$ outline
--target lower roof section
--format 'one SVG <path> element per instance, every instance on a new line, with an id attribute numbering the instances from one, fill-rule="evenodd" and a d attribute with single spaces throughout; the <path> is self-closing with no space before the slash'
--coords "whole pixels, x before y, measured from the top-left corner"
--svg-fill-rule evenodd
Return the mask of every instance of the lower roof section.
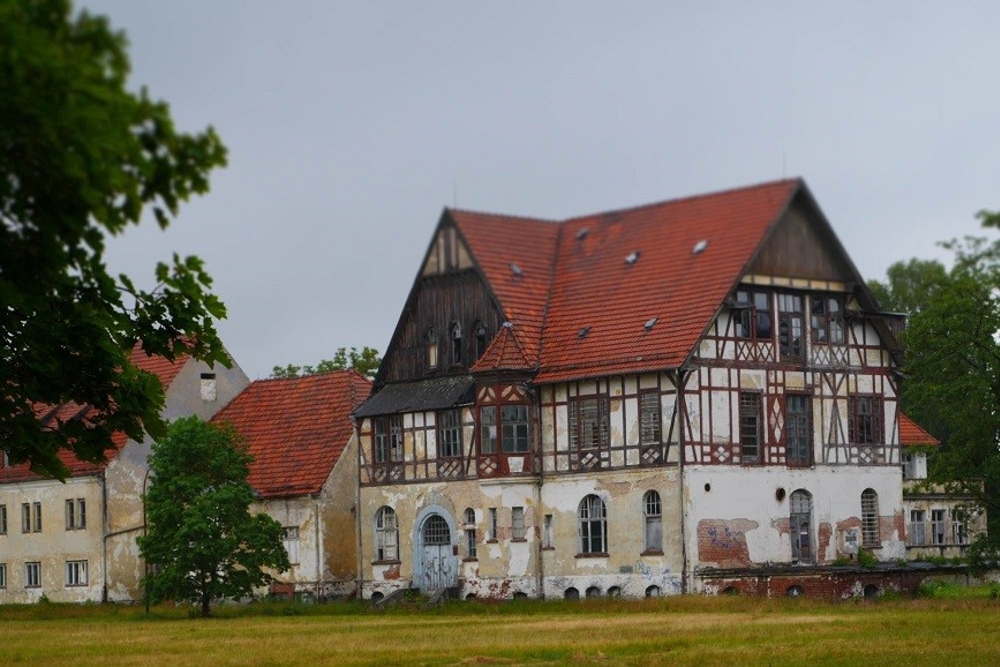
<path id="1" fill-rule="evenodd" d="M 470 404 L 474 401 L 474 378 L 468 374 L 427 379 L 413 382 L 390 384 L 385 386 L 377 393 L 372 394 L 353 415 L 359 418 L 382 415 L 442 409 L 447 409 L 455 406 Z"/>

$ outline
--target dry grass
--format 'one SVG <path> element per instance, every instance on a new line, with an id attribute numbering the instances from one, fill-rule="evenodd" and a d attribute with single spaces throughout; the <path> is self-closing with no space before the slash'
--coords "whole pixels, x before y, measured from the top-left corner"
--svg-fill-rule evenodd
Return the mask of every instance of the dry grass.
<path id="1" fill-rule="evenodd" d="M 631 602 L 606 600 L 572 604 L 527 602 L 500 604 L 458 603 L 427 611 L 407 607 L 376 613 L 359 604 L 334 604 L 312 607 L 262 605 L 247 609 L 223 608 L 215 619 L 191 619 L 184 610 L 159 608 L 147 617 L 141 608 L 46 605 L 30 607 L 0 607 L 4 638 L 0 645 L 0 665 L 45 665 L 54 667 L 101 664 L 146 667 L 165 665 L 548 665 L 577 664 L 620 665 L 837 665 L 841 664 L 978 665 L 995 663 L 1000 655 L 1000 603 L 989 598 L 959 599 L 884 600 L 874 603 L 691 597 Z"/>

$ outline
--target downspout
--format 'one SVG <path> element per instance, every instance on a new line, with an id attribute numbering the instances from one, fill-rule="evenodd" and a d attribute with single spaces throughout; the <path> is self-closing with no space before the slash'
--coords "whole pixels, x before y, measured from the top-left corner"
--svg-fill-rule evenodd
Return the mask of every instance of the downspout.
<path id="1" fill-rule="evenodd" d="M 323 559 L 324 555 L 323 551 L 322 536 L 320 525 L 321 513 L 320 515 L 319 493 L 314 498 L 314 523 L 316 559 L 316 582 L 314 594 L 317 604 L 320 600 L 322 585 Z"/>
<path id="2" fill-rule="evenodd" d="M 544 455 L 541 444 L 543 440 L 541 433 L 542 423 L 540 406 L 536 413 L 536 426 L 533 430 L 537 444 L 537 449 L 539 453 L 538 464 L 538 475 L 535 486 L 535 497 L 536 517 L 535 522 L 536 530 L 539 525 L 538 518 L 542 518 L 541 532 L 536 532 L 537 558 L 536 574 L 537 578 L 536 585 L 539 599 L 545 600 L 544 556 L 545 552 L 543 548 L 544 524 L 544 513 L 542 509 L 541 491 L 544 480 Z"/>
<path id="3" fill-rule="evenodd" d="M 361 463 L 362 451 L 360 437 L 360 431 L 356 420 L 352 415 L 351 419 L 354 427 L 354 436 L 357 447 L 356 464 L 355 502 L 351 510 L 354 520 L 356 531 L 356 585 L 355 594 L 358 599 L 363 599 L 363 573 L 362 532 L 360 516 L 361 512 L 360 502 L 361 498 Z"/>
<path id="4" fill-rule="evenodd" d="M 102 587 L 101 602 L 108 603 L 108 571 L 107 540 L 109 536 L 108 512 L 107 507 L 107 494 L 106 471 L 102 470 L 99 475 L 101 490 L 102 528 L 104 535 L 101 541 Z"/>
<path id="5" fill-rule="evenodd" d="M 685 474 L 684 470 L 685 458 L 685 433 L 686 403 L 683 390 L 687 380 L 687 373 L 682 369 L 678 369 L 675 376 L 677 387 L 677 403 L 675 407 L 675 416 L 680 417 L 677 424 L 678 430 L 678 454 L 680 518 L 680 530 L 682 565 L 681 591 L 683 595 L 689 592 L 688 552 L 686 524 L 687 524 L 687 510 L 685 500 Z"/>

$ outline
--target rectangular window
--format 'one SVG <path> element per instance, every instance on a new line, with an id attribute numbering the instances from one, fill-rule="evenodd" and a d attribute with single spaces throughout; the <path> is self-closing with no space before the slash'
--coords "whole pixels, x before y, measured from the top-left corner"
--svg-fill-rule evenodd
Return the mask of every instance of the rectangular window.
<path id="1" fill-rule="evenodd" d="M 85 586 L 88 582 L 88 572 L 87 561 L 66 561 L 66 586 Z"/>
<path id="2" fill-rule="evenodd" d="M 771 309 L 771 294 L 767 292 L 745 290 L 741 290 L 736 293 L 736 301 L 740 309 L 736 316 L 736 333 L 737 337 L 761 340 L 771 340 L 773 331 Z"/>
<path id="3" fill-rule="evenodd" d="M 965 522 L 957 516 L 955 512 L 952 512 L 952 539 L 954 544 L 959 545 L 967 545 L 969 541 Z"/>
<path id="4" fill-rule="evenodd" d="M 473 509 L 466 509 L 464 518 L 465 522 L 466 552 L 466 559 L 473 560 L 477 558 L 477 533 L 475 521 L 475 514 Z"/>
<path id="5" fill-rule="evenodd" d="M 946 529 L 947 519 L 947 510 L 941 509 L 931 510 L 932 543 L 935 545 L 942 545 L 946 544 L 947 533 Z"/>
<path id="6" fill-rule="evenodd" d="M 497 541 L 498 537 L 497 528 L 498 530 L 497 515 L 497 508 L 489 508 L 488 512 L 489 520 L 487 540 L 490 541 Z"/>
<path id="7" fill-rule="evenodd" d="M 31 532 L 31 507 L 30 503 L 22 503 L 22 533 L 27 533 Z"/>
<path id="8" fill-rule="evenodd" d="M 843 316 L 843 310 L 839 298 L 826 296 L 811 296 L 810 301 L 810 325 L 812 342 L 818 344 L 843 344 L 845 340 Z"/>
<path id="9" fill-rule="evenodd" d="M 480 454 L 484 455 L 497 453 L 497 437 L 496 406 L 485 406 L 480 408 Z"/>
<path id="10" fill-rule="evenodd" d="M 925 524 L 926 518 L 925 510 L 910 510 L 910 535 L 909 544 L 913 546 L 921 546 L 926 544 L 926 528 Z"/>
<path id="11" fill-rule="evenodd" d="M 610 448 L 610 418 L 609 401 L 607 397 L 592 397 L 571 399 L 569 406 L 569 421 L 570 443 L 571 448 L 578 450 L 603 449 Z"/>
<path id="12" fill-rule="evenodd" d="M 661 440 L 661 430 L 662 426 L 661 407 L 659 392 L 655 391 L 646 391 L 639 394 L 639 416 L 640 444 L 659 444 Z"/>
<path id="13" fill-rule="evenodd" d="M 7 563 L 0 563 L 0 589 L 5 589 L 7 586 Z"/>
<path id="14" fill-rule="evenodd" d="M 8 523 L 7 508 L 5 504 L 0 504 L 0 535 L 6 535 L 8 532 Z"/>
<path id="15" fill-rule="evenodd" d="M 542 548 L 546 549 L 550 549 L 554 548 L 553 531 L 553 515 L 549 514 L 545 515 L 544 514 L 542 540 Z"/>
<path id="16" fill-rule="evenodd" d="M 282 542 L 288 556 L 290 564 L 296 564 L 300 562 L 300 557 L 299 548 L 300 544 L 299 535 L 299 526 L 284 526 L 282 533 Z"/>
<path id="17" fill-rule="evenodd" d="M 785 425 L 786 445 L 786 459 L 788 464 L 792 466 L 807 466 L 811 464 L 812 448 L 811 409 L 811 402 L 809 397 L 805 395 L 787 394 L 786 399 L 786 421 Z"/>
<path id="18" fill-rule="evenodd" d="M 746 464 L 760 463 L 762 459 L 761 453 L 762 443 L 761 395 L 757 392 L 739 392 L 739 431 L 741 455 L 741 463 Z"/>
<path id="19" fill-rule="evenodd" d="M 393 415 L 388 417 L 375 418 L 374 423 L 374 459 L 376 463 L 397 462 L 403 460 L 403 448 L 402 415 Z"/>
<path id="20" fill-rule="evenodd" d="M 874 396 L 852 396 L 849 401 L 850 441 L 855 444 L 879 444 L 884 442 L 883 421 L 883 398 Z"/>
<path id="21" fill-rule="evenodd" d="M 65 501 L 66 519 L 66 530 L 80 530 L 86 528 L 86 506 L 85 499 L 80 498 L 78 499 L 68 499 Z"/>
<path id="22" fill-rule="evenodd" d="M 787 360 L 798 360 L 803 358 L 805 352 L 804 347 L 804 321 L 803 300 L 801 295 L 777 294 L 779 317 L 779 348 L 781 358 Z"/>
<path id="23" fill-rule="evenodd" d="M 516 507 L 512 507 L 512 539 L 517 540 L 522 540 L 526 539 L 526 532 L 524 508 L 515 506 Z"/>
<path id="24" fill-rule="evenodd" d="M 41 562 L 27 562 L 25 565 L 25 588 L 37 588 L 41 586 Z"/>
<path id="25" fill-rule="evenodd" d="M 524 405 L 503 405 L 501 411 L 503 440 L 502 444 L 504 453 L 525 453 L 529 451 L 528 419 L 528 407 Z"/>
<path id="26" fill-rule="evenodd" d="M 41 502 L 33 503 L 22 503 L 22 533 L 42 532 L 42 519 Z"/>
<path id="27" fill-rule="evenodd" d="M 438 455 L 442 458 L 460 457 L 462 454 L 462 432 L 460 414 L 460 410 L 451 410 L 439 413 L 438 417 L 439 421 L 439 446 Z"/>

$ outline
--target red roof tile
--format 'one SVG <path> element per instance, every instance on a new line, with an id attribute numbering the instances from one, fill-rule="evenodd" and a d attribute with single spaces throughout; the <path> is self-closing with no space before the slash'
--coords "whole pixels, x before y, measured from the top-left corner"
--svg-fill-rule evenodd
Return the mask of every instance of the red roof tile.
<path id="1" fill-rule="evenodd" d="M 166 391 L 190 357 L 186 354 L 180 354 L 174 361 L 170 361 L 161 356 L 151 356 L 142 351 L 138 343 L 132 350 L 131 361 L 138 369 L 157 375 Z M 93 412 L 91 406 L 81 406 L 72 402 L 55 407 L 35 403 L 32 408 L 38 417 L 42 426 L 54 427 L 60 422 L 72 419 L 84 419 Z M 58 458 L 67 469 L 70 477 L 89 475 L 103 470 L 106 464 L 96 464 L 79 460 L 71 451 L 63 449 L 58 452 Z M 20 464 L 0 469 L 0 482 L 12 482 L 38 480 L 43 478 L 30 470 L 27 464 Z M 115 433 L 104 455 L 108 461 L 114 458 L 120 448 L 125 445 L 128 439 L 123 433 Z"/>
<path id="2" fill-rule="evenodd" d="M 803 182 L 797 178 L 567 220 L 561 223 L 457 211 L 450 212 L 494 291 L 529 362 L 538 359 L 536 382 L 550 382 L 609 374 L 675 367 L 685 362 L 722 303 Z M 489 367 L 497 361 L 492 357 L 477 364 Z M 693 251 L 701 242 L 706 244 L 700 252 Z"/>
<path id="3" fill-rule="evenodd" d="M 899 432 L 900 444 L 903 446 L 935 446 L 940 444 L 939 440 L 930 434 L 905 414 L 899 413 Z"/>
<path id="4" fill-rule="evenodd" d="M 295 378 L 272 379 L 255 381 L 212 418 L 212 422 L 229 422 L 245 440 L 254 459 L 251 465 L 249 481 L 255 490 L 265 498 L 298 496 L 319 493 L 354 433 L 350 415 L 367 397 L 371 388 L 371 381 L 352 370 Z"/>

